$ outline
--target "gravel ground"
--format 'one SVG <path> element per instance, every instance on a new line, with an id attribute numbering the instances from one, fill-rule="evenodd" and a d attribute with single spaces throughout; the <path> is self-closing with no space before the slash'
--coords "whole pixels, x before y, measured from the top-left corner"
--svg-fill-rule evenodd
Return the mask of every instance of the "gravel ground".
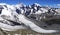
<path id="1" fill-rule="evenodd" d="M 47 34 L 37 33 L 30 30 L 19 30 L 14 32 L 9 32 L 5 35 L 60 35 L 60 34 L 55 33 L 53 34 Z M 2 34 L 0 30 L 0 35 L 4 35 L 3 32 Z"/>

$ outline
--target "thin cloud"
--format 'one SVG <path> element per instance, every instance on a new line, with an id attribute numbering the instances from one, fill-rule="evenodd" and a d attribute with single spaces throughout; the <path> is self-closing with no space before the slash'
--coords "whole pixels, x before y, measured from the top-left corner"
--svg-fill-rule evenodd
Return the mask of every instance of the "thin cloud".
<path id="1" fill-rule="evenodd" d="M 60 6 L 60 4 L 57 4 L 57 6 Z"/>
<path id="2" fill-rule="evenodd" d="M 48 7 L 60 8 L 60 4 L 55 4 L 51 5 L 44 5 Z"/>

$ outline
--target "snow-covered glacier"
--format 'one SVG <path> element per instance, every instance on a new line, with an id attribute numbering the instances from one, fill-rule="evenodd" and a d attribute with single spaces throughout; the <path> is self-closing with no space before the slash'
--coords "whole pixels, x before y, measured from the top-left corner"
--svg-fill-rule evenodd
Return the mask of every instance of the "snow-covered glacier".
<path id="1" fill-rule="evenodd" d="M 0 28 L 5 31 L 15 31 L 21 29 L 29 29 L 39 33 L 54 33 L 59 32 L 59 30 L 49 29 L 45 29 L 41 27 L 44 26 L 49 28 L 47 24 L 44 22 L 42 22 L 48 18 L 48 21 L 52 19 L 54 15 L 55 17 L 57 15 L 57 17 L 60 13 L 56 11 L 60 8 L 54 8 L 43 6 L 42 6 L 39 4 L 35 3 L 31 5 L 25 5 L 21 3 L 22 4 L 11 5 L 4 3 L 0 3 Z M 57 18 L 55 18 L 55 19 L 56 19 Z"/>

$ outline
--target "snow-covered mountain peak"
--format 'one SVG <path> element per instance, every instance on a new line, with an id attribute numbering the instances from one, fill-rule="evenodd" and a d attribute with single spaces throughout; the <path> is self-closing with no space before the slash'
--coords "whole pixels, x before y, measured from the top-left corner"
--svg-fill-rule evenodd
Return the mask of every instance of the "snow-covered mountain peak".
<path id="1" fill-rule="evenodd" d="M 41 6 L 41 5 L 37 3 L 33 3 L 37 6 Z"/>
<path id="2" fill-rule="evenodd" d="M 4 8 L 4 9 L 11 9 L 11 10 L 16 11 L 16 10 L 20 12 L 24 11 L 26 13 L 28 12 L 30 14 L 30 11 L 31 13 L 36 13 L 37 12 L 40 11 L 40 12 L 48 12 L 49 8 L 50 10 L 53 9 L 53 8 L 50 8 L 50 7 L 42 6 L 40 4 L 37 3 L 35 3 L 31 5 L 24 5 L 23 3 L 17 4 L 15 5 L 6 4 L 6 3 L 0 3 L 0 9 L 3 9 Z M 31 12 L 31 10 L 33 11 Z M 54 9 L 56 9 L 54 8 Z M 33 10 L 32 9 L 33 9 Z"/>

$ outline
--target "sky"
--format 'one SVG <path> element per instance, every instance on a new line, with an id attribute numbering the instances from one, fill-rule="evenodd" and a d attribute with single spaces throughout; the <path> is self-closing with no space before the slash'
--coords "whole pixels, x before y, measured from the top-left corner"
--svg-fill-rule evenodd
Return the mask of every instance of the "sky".
<path id="1" fill-rule="evenodd" d="M 11 4 L 15 4 L 22 3 L 26 5 L 30 5 L 34 3 L 37 3 L 43 6 L 47 6 L 56 7 L 60 8 L 60 0 L 0 0 L 0 3 L 4 3 Z"/>

